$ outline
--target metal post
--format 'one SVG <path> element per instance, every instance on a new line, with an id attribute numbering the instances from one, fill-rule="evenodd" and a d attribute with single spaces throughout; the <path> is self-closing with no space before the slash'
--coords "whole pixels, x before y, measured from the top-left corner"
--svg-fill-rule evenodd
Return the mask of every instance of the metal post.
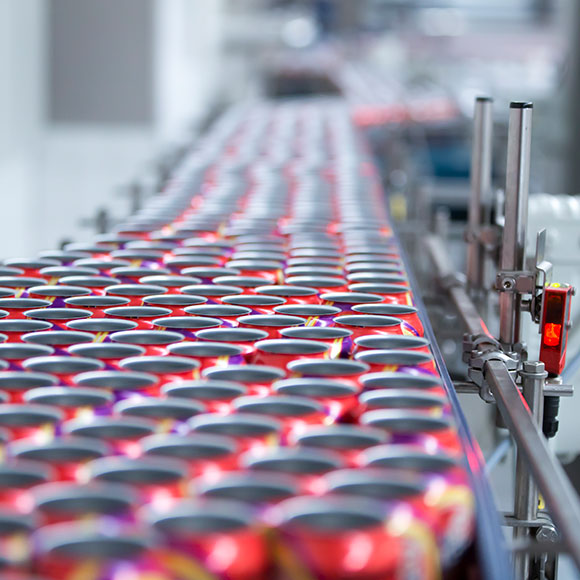
<path id="1" fill-rule="evenodd" d="M 518 452 L 516 466 L 514 513 L 516 519 L 527 521 L 535 520 L 537 516 L 538 496 L 537 487 L 530 473 L 528 463 L 522 453 Z M 534 422 L 541 428 L 543 418 L 544 384 L 547 376 L 543 362 L 523 362 L 523 367 L 520 373 L 522 380 L 522 395 L 527 403 Z M 515 556 L 515 578 L 527 579 L 530 577 L 532 556 L 525 553 L 520 553 Z M 514 539 L 521 540 L 529 537 L 529 528 L 522 526 L 514 527 Z"/>
<path id="2" fill-rule="evenodd" d="M 492 111 L 493 99 L 485 97 L 478 97 L 475 102 L 473 139 L 471 163 L 471 190 L 468 219 L 467 246 L 467 266 L 466 273 L 468 286 L 471 291 L 484 289 L 485 284 L 485 253 L 479 237 L 481 227 L 487 223 L 489 215 L 489 206 L 491 202 L 492 143 L 493 124 Z"/>
<path id="3" fill-rule="evenodd" d="M 505 223 L 502 242 L 501 271 L 522 271 L 524 267 L 529 185 L 532 103 L 524 102 L 511 102 L 510 107 L 506 177 Z M 500 295 L 500 342 L 511 349 L 520 341 L 521 297 L 507 280 L 504 284 L 504 290 Z"/>

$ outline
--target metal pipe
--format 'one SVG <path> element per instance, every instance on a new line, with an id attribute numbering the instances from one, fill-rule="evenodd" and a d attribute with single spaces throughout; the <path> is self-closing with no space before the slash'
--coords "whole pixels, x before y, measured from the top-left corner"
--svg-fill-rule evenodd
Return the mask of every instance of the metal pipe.
<path id="1" fill-rule="evenodd" d="M 576 564 L 580 569 L 580 535 L 578 529 L 580 522 L 580 502 L 575 491 L 561 465 L 550 450 L 515 383 L 503 362 L 496 360 L 489 360 L 485 368 L 485 376 L 500 411 L 518 446 L 518 451 L 525 460 L 548 506 L 551 516 L 561 535 L 563 543 Z"/>
<path id="2" fill-rule="evenodd" d="M 445 250 L 442 240 L 438 236 L 430 235 L 424 239 L 426 248 L 434 264 L 436 276 L 439 282 L 448 293 L 458 312 L 464 323 L 469 334 L 478 335 L 484 334 L 489 335 L 489 331 L 467 293 L 462 282 L 457 276 Z"/>
<path id="3" fill-rule="evenodd" d="M 467 283 L 470 290 L 483 290 L 485 285 L 485 252 L 479 237 L 481 227 L 487 223 L 489 210 L 485 211 L 490 202 L 492 162 L 492 146 L 493 126 L 492 109 L 493 99 L 486 97 L 478 97 L 475 102 L 473 139 L 471 163 L 471 192 L 469 205 L 468 224 L 467 264 L 466 269 Z"/>
<path id="4" fill-rule="evenodd" d="M 537 516 L 538 494 L 537 487 L 528 467 L 528 463 L 522 452 L 517 452 L 514 503 L 514 516 L 520 520 L 535 520 Z M 544 385 L 547 374 L 542 362 L 525 361 L 521 373 L 522 381 L 522 395 L 527 404 L 533 420 L 540 431 L 542 427 L 544 399 Z M 525 554 L 518 554 L 515 559 L 515 577 L 527 579 L 530 574 L 531 558 Z M 514 532 L 514 541 L 528 539 L 530 530 L 526 527 L 515 527 Z"/>
<path id="5" fill-rule="evenodd" d="M 528 210 L 532 108 L 532 102 L 511 102 L 510 107 L 508 134 L 505 201 L 505 222 L 502 241 L 501 264 L 501 271 L 520 271 L 524 269 L 526 233 Z M 500 292 L 500 342 L 510 348 L 520 342 L 521 296 L 513 291 Z"/>

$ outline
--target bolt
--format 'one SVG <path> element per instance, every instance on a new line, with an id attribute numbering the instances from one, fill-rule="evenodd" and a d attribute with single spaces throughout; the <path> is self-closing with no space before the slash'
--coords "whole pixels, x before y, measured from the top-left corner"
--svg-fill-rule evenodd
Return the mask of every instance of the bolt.
<path id="1" fill-rule="evenodd" d="M 543 525 L 537 530 L 536 534 L 536 538 L 538 541 L 549 542 L 556 542 L 559 540 L 558 533 L 554 526 L 548 525 Z"/>
<path id="2" fill-rule="evenodd" d="M 545 371 L 545 366 L 543 362 L 535 361 L 524 361 L 522 367 L 523 372 L 531 374 L 543 374 Z"/>
<path id="3" fill-rule="evenodd" d="M 503 289 L 508 290 L 512 289 L 515 283 L 515 280 L 511 278 L 506 278 L 503 282 L 502 287 L 503 285 Z"/>

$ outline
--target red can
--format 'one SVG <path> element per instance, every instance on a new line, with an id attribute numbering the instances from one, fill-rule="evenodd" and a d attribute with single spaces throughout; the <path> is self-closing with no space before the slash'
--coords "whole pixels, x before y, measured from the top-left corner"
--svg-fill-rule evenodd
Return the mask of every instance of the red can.
<path id="1" fill-rule="evenodd" d="M 203 329 L 217 328 L 223 325 L 222 319 L 198 316 L 185 316 L 177 317 L 177 316 L 158 318 L 152 322 L 155 329 L 164 330 L 170 329 L 172 331 L 179 332 L 187 339 L 193 340 L 196 336 L 196 332 Z"/>
<path id="2" fill-rule="evenodd" d="M 266 286 L 255 287 L 254 292 L 259 295 L 270 295 L 284 298 L 287 304 L 315 304 L 319 303 L 317 290 L 311 287 L 292 285 L 264 285 Z"/>
<path id="3" fill-rule="evenodd" d="M 120 368 L 138 372 L 149 373 L 159 377 L 164 382 L 169 382 L 173 381 L 195 379 L 199 378 L 199 371 L 200 365 L 199 361 L 190 358 L 174 356 L 138 356 L 125 359 L 120 362 Z"/>
<path id="4" fill-rule="evenodd" d="M 110 341 L 110 333 L 129 330 L 137 328 L 138 324 L 134 321 L 128 320 L 108 318 L 90 318 L 92 319 L 77 320 L 67 323 L 67 328 L 77 331 L 85 331 L 85 334 L 92 333 L 94 342 L 106 342 Z"/>
<path id="5" fill-rule="evenodd" d="M 446 393 L 440 378 L 432 374 L 415 371 L 406 373 L 400 372 L 390 372 L 370 373 L 361 377 L 361 381 L 364 390 L 381 389 L 387 388 L 391 389 L 404 389 L 415 388 L 425 390 L 445 396 Z"/>
<path id="6" fill-rule="evenodd" d="M 330 450 L 340 455 L 347 466 L 357 466 L 362 450 L 381 444 L 386 440 L 387 436 L 382 430 L 358 425 L 336 424 L 325 426 L 311 426 L 299 434 L 292 436 L 290 440 L 291 444 L 305 447 Z"/>
<path id="7" fill-rule="evenodd" d="M 30 389 L 25 392 L 22 397 L 25 402 L 58 407 L 64 414 L 66 419 L 71 419 L 79 417 L 85 417 L 95 414 L 103 414 L 113 400 L 112 394 L 102 389 L 91 388 L 87 387 L 51 386 L 43 386 Z"/>
<path id="8" fill-rule="evenodd" d="M 220 296 L 234 295 L 243 293 L 243 289 L 236 286 L 219 284 L 214 282 L 207 284 L 197 284 L 181 288 L 181 293 L 187 295 L 191 295 L 207 297 L 209 303 L 217 303 Z"/>
<path id="9" fill-rule="evenodd" d="M 231 365 L 226 368 L 219 367 L 219 366 L 206 369 L 202 373 L 204 377 L 214 380 L 223 380 L 240 382 L 246 386 L 250 395 L 265 395 L 271 392 L 271 385 L 273 381 L 284 378 L 286 373 L 281 369 L 272 366 L 247 364 L 249 365 Z"/>
<path id="10" fill-rule="evenodd" d="M 242 348 L 245 356 L 247 357 L 255 351 L 255 342 L 264 339 L 268 337 L 268 333 L 262 330 L 246 328 L 217 328 L 202 330 L 196 333 L 196 337 L 201 341 L 209 341 L 222 342 Z"/>
<path id="11" fill-rule="evenodd" d="M 184 316 L 185 312 L 184 308 L 191 306 L 202 304 L 206 302 L 208 298 L 201 296 L 178 294 L 160 294 L 158 295 L 146 296 L 141 299 L 144 306 L 158 306 L 170 309 L 173 316 Z"/>
<path id="12" fill-rule="evenodd" d="M 330 292 L 343 292 L 348 289 L 347 285 L 348 283 L 345 278 L 332 276 L 317 276 L 312 275 L 308 276 L 290 276 L 285 279 L 286 284 L 315 288 L 319 294 Z"/>
<path id="13" fill-rule="evenodd" d="M 42 308 L 50 306 L 50 301 L 46 300 L 27 298 L 3 297 L 0 300 L 0 308 L 8 313 L 7 319 L 25 319 L 25 312 L 29 310 Z"/>
<path id="14" fill-rule="evenodd" d="M 380 304 L 365 304 L 353 306 L 352 310 L 357 313 L 366 314 L 392 316 L 400 319 L 403 324 L 403 333 L 410 336 L 420 337 L 424 336 L 424 329 L 418 314 L 418 310 L 413 306 L 401 304 L 382 303 Z"/>
<path id="15" fill-rule="evenodd" d="M 238 365 L 244 363 L 243 350 L 240 346 L 216 342 L 200 341 L 198 342 L 185 342 L 171 345 L 168 350 L 172 355 L 190 357 L 196 358 L 201 364 L 201 369 L 217 366 L 226 367 L 230 365 Z"/>
<path id="16" fill-rule="evenodd" d="M 152 264 L 151 267 L 135 266 L 126 266 L 113 268 L 110 273 L 111 276 L 120 283 L 125 284 L 137 284 L 142 277 L 154 274 L 168 274 L 170 273 L 168 269 L 162 268 L 156 264 Z"/>
<path id="17" fill-rule="evenodd" d="M 234 276 L 241 273 L 238 269 L 216 266 L 199 265 L 185 268 L 181 270 L 182 275 L 194 276 L 201 279 L 202 284 L 211 284 L 214 279 L 225 276 Z M 191 256 L 191 261 L 203 259 L 202 257 L 197 257 Z M 203 258 L 205 259 L 217 259 L 208 256 Z"/>
<path id="18" fill-rule="evenodd" d="M 74 345 L 68 348 L 68 352 L 76 357 L 93 358 L 103 362 L 107 368 L 116 369 L 120 369 L 119 362 L 125 358 L 133 357 L 145 354 L 145 349 L 139 346 L 127 344 L 103 343 L 97 343 L 95 344 L 84 344 Z M 95 369 L 84 369 L 86 371 Z"/>
<path id="19" fill-rule="evenodd" d="M 293 377 L 311 377 L 326 378 L 336 380 L 340 380 L 348 384 L 358 385 L 361 375 L 366 372 L 369 368 L 366 364 L 358 361 L 339 359 L 328 359 L 330 360 L 312 361 L 301 360 L 290 362 L 287 366 L 288 370 Z"/>
<path id="20" fill-rule="evenodd" d="M 9 401 L 16 403 L 24 402 L 23 396 L 28 390 L 40 387 L 52 386 L 58 384 L 58 378 L 53 375 L 45 373 L 21 371 L 4 371 L 0 373 L 0 389 L 9 395 Z"/>
<path id="21" fill-rule="evenodd" d="M 154 321 L 159 318 L 171 314 L 171 310 L 166 308 L 146 306 L 122 306 L 109 308 L 104 311 L 106 318 L 116 318 L 128 320 L 136 323 L 135 328 L 143 330 L 151 330 L 154 326 Z"/>
<path id="22" fill-rule="evenodd" d="M 415 369 L 422 369 L 427 372 L 437 374 L 436 366 L 433 357 L 431 353 L 397 349 L 373 349 L 361 351 L 354 356 L 356 360 L 364 362 L 370 366 L 371 372 L 385 372 L 404 371 Z"/>
<path id="23" fill-rule="evenodd" d="M 126 345 L 137 346 L 144 349 L 145 354 L 152 356 L 160 356 L 168 354 L 170 346 L 181 343 L 184 339 L 182 333 L 168 331 L 154 330 L 129 330 L 113 333 L 110 337 L 110 341 L 119 345 Z"/>
<path id="24" fill-rule="evenodd" d="M 60 279 L 59 283 L 64 284 L 85 287 L 91 290 L 94 295 L 105 295 L 105 288 L 115 284 L 120 284 L 120 281 L 110 277 L 104 276 L 96 276 L 67 276 Z"/>
<path id="25" fill-rule="evenodd" d="M 74 308 L 43 308 L 41 309 L 25 311 L 24 315 L 28 318 L 37 321 L 44 321 L 52 323 L 52 329 L 67 330 L 66 323 L 70 321 L 90 318 L 92 315 L 91 311 Z"/>
<path id="26" fill-rule="evenodd" d="M 202 475 L 212 480 L 220 476 L 221 472 L 235 470 L 238 465 L 238 446 L 234 438 L 221 435 L 194 432 L 187 435 L 166 434 L 149 436 L 141 440 L 140 444 L 144 455 L 154 457 L 172 457 L 188 464 L 190 478 Z"/>
<path id="27" fill-rule="evenodd" d="M 430 353 L 430 344 L 428 340 L 424 338 L 416 336 L 400 335 L 368 335 L 359 337 L 355 341 L 357 352 L 368 350 L 379 349 L 385 349 L 408 350 L 419 352 Z"/>
<path id="28" fill-rule="evenodd" d="M 104 370 L 92 372 L 82 373 L 74 377 L 74 381 L 75 385 L 98 388 L 104 389 L 113 394 L 115 400 L 119 400 L 137 395 L 144 395 L 155 396 L 159 393 L 158 379 L 155 375 L 147 373 L 116 370 Z"/>
<path id="29" fill-rule="evenodd" d="M 106 442 L 112 449 L 115 454 L 131 457 L 138 457 L 140 453 L 139 439 L 156 433 L 157 426 L 154 421 L 142 418 L 130 417 L 94 417 L 70 420 L 63 423 L 62 428 L 63 433 L 77 437 L 97 439 Z"/>
<path id="30" fill-rule="evenodd" d="M 43 463 L 16 458 L 11 458 L 0 463 L 0 510 L 8 509 L 23 513 L 27 513 L 31 511 L 30 490 L 53 479 L 55 475 L 54 471 L 50 467 Z"/>
<path id="31" fill-rule="evenodd" d="M 4 344 L 0 344 L 0 361 L 1 371 L 6 369 L 18 371 L 23 369 L 22 363 L 31 357 L 48 356 L 54 353 L 55 349 L 49 346 L 33 344 L 19 343 L 8 343 Z"/>
<path id="32" fill-rule="evenodd" d="M 92 312 L 92 318 L 101 318 L 105 316 L 104 311 L 105 309 L 116 306 L 123 306 L 129 304 L 129 298 L 118 296 L 78 296 L 65 299 L 64 301 L 66 307 L 75 308 L 80 308 L 88 310 Z"/>
<path id="33" fill-rule="evenodd" d="M 57 377 L 62 384 L 73 384 L 75 375 L 86 372 L 102 370 L 106 365 L 100 360 L 75 356 L 43 356 L 29 359 L 23 362 L 23 367 L 28 371 L 49 373 Z"/>
<path id="34" fill-rule="evenodd" d="M 391 442 L 399 444 L 416 444 L 428 450 L 433 449 L 443 449 L 453 453 L 458 453 L 461 449 L 461 443 L 456 429 L 449 418 L 440 416 L 436 417 L 426 412 L 392 409 L 376 409 L 362 414 L 360 418 L 361 423 L 372 427 L 384 429 L 388 434 Z"/>
<path id="35" fill-rule="evenodd" d="M 189 561 L 196 571 L 202 569 L 220 579 L 237 580 L 267 580 L 271 579 L 266 536 L 263 529 L 254 521 L 252 511 L 245 503 L 205 498 L 194 500 L 182 500 L 171 506 L 161 506 L 157 509 L 148 509 L 144 516 L 146 520 L 162 537 L 166 546 L 181 556 L 180 561 L 185 563 L 174 571 L 178 577 Z"/>
<path id="36" fill-rule="evenodd" d="M 344 328 L 315 326 L 305 326 L 303 327 L 295 327 L 283 329 L 279 332 L 284 338 L 288 338 L 304 340 L 314 340 L 325 343 L 331 347 L 328 353 L 329 358 L 348 358 L 353 349 L 354 344 L 351 338 L 352 331 Z"/>
<path id="37" fill-rule="evenodd" d="M 306 319 L 300 317 L 283 315 L 275 314 L 277 315 L 256 315 L 242 316 L 238 318 L 239 327 L 245 328 L 257 328 L 263 330 L 268 333 L 269 338 L 279 338 L 279 333 L 280 329 L 285 328 L 304 325 L 306 323 Z"/>
<path id="38" fill-rule="evenodd" d="M 383 297 L 383 301 L 387 303 L 407 305 L 408 306 L 413 306 L 413 303 L 409 287 L 398 284 L 378 283 L 354 283 L 349 285 L 350 291 L 372 293 Z"/>
<path id="39" fill-rule="evenodd" d="M 52 524 L 77 521 L 85 522 L 105 516 L 109 516 L 117 520 L 127 522 L 132 520 L 132 512 L 138 507 L 136 493 L 127 485 L 99 482 L 82 483 L 70 482 L 57 482 L 36 486 L 31 494 L 35 512 L 41 515 L 45 524 Z"/>
<path id="40" fill-rule="evenodd" d="M 6 342 L 22 342 L 22 336 L 34 332 L 45 331 L 53 327 L 52 323 L 39 320 L 15 319 L 5 319 L 0 321 L 0 332 L 6 336 L 7 338 Z"/>
<path id="41" fill-rule="evenodd" d="M 376 294 L 357 292 L 350 292 L 336 292 L 324 293 L 320 295 L 320 301 L 324 304 L 338 308 L 343 312 L 352 313 L 354 305 L 378 303 L 382 301 L 382 297 Z"/>
<path id="42" fill-rule="evenodd" d="M 164 286 L 142 283 L 138 283 L 136 284 L 119 284 L 111 286 L 105 288 L 105 295 L 110 296 L 117 296 L 129 299 L 129 306 L 141 306 L 143 297 L 156 294 L 162 294 L 168 291 Z"/>
<path id="43" fill-rule="evenodd" d="M 227 414 L 233 410 L 232 403 L 235 398 L 247 394 L 247 389 L 243 384 L 232 381 L 204 380 L 199 380 L 195 381 L 183 381 L 174 383 L 170 383 L 163 385 L 161 392 L 169 398 L 179 398 L 192 399 L 202 401 L 210 413 Z"/>
<path id="44" fill-rule="evenodd" d="M 177 431 L 180 424 L 197 415 L 206 411 L 205 405 L 198 401 L 179 398 L 136 397 L 120 401 L 113 406 L 114 414 L 130 417 L 142 417 L 156 421 L 163 431 Z"/>
<path id="45" fill-rule="evenodd" d="M 433 416 L 439 416 L 448 411 L 449 403 L 448 399 L 442 395 L 419 389 L 407 388 L 409 389 L 381 389 L 371 390 L 361 394 L 359 398 L 360 405 L 358 410 L 360 414 L 376 409 L 412 409 L 426 411 L 430 411 Z"/>
<path id="46" fill-rule="evenodd" d="M 273 339 L 258 341 L 256 344 L 256 349 L 254 353 L 250 358 L 250 362 L 254 364 L 266 364 L 285 369 L 288 363 L 296 359 L 313 359 L 325 358 L 330 350 L 330 345 L 312 340 L 305 340 L 282 338 L 284 339 Z"/>
<path id="47" fill-rule="evenodd" d="M 28 296 L 31 298 L 46 300 L 50 302 L 53 308 L 64 308 L 66 305 L 65 300 L 72 297 L 80 297 L 90 295 L 91 291 L 87 288 L 77 286 L 57 285 L 44 285 L 40 286 L 35 286 L 28 289 Z"/>
<path id="48" fill-rule="evenodd" d="M 8 432 L 12 441 L 29 438 L 33 441 L 44 440 L 53 436 L 55 432 L 57 424 L 63 419 L 64 415 L 60 410 L 50 406 L 33 404 L 3 403 L 0 406 L 0 427 Z"/>
<path id="49" fill-rule="evenodd" d="M 238 326 L 238 317 L 244 316 L 249 314 L 253 311 L 247 307 L 225 304 L 203 304 L 205 305 L 193 306 L 185 308 L 186 314 L 204 317 L 213 317 L 218 318 L 223 321 L 224 325 L 231 326 Z"/>
<path id="50" fill-rule="evenodd" d="M 296 378 L 279 381 L 273 384 L 274 393 L 287 395 L 308 397 L 320 403 L 325 409 L 326 415 L 330 418 L 325 421 L 326 425 L 341 421 L 350 421 L 358 405 L 357 395 L 361 387 L 352 383 L 318 377 L 312 378 Z"/>
<path id="51" fill-rule="evenodd" d="M 353 339 L 370 334 L 403 334 L 401 320 L 393 317 L 385 316 L 365 315 L 360 314 L 356 315 L 345 315 L 334 317 L 334 323 L 340 326 L 352 331 L 352 335 Z"/>
<path id="52" fill-rule="evenodd" d="M 8 449 L 12 455 L 21 459 L 37 461 L 49 466 L 54 474 L 51 480 L 78 481 L 84 479 L 85 466 L 88 462 L 106 456 L 112 450 L 104 442 L 87 438 L 75 437 L 57 437 L 48 441 L 31 442 L 25 439 L 11 444 Z"/>
<path id="53" fill-rule="evenodd" d="M 264 295 L 260 295 L 240 294 L 242 295 L 224 296 L 219 299 L 222 303 L 242 306 L 250 308 L 253 314 L 264 315 L 273 315 L 275 307 L 285 304 L 286 300 L 281 297 Z"/>
<path id="54" fill-rule="evenodd" d="M 235 439 L 241 450 L 258 449 L 278 446 L 282 426 L 280 422 L 273 418 L 261 415 L 254 415 L 247 413 L 233 413 L 228 415 L 207 414 L 194 417 L 188 423 L 192 433 L 206 433 L 231 436 Z"/>

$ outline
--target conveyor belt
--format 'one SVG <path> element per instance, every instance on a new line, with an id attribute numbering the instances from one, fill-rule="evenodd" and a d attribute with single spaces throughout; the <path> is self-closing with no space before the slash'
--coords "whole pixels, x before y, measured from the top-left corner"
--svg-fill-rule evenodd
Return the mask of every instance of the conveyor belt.
<path id="1" fill-rule="evenodd" d="M 349 579 L 372 580 L 479 576 L 487 578 L 509 578 L 499 529 L 477 450 L 471 439 L 385 207 L 379 178 L 367 145 L 339 100 L 280 104 L 263 103 L 231 109 L 192 150 L 163 191 L 113 233 L 29 260 L 6 260 L 1 273 L 0 424 L 7 452 L 0 468 L 0 527 L 7 542 L 0 542 L 0 558 L 7 570 L 61 579 Z"/>

